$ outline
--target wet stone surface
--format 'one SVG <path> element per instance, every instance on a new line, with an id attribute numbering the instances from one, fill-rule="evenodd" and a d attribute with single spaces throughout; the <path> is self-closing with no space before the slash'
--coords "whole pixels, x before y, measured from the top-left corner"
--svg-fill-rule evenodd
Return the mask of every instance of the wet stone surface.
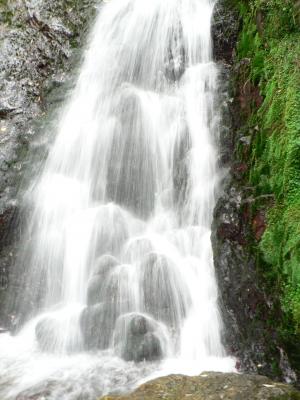
<path id="1" fill-rule="evenodd" d="M 190 377 L 178 375 L 173 375 L 154 380 L 143 385 L 131 394 L 123 396 L 107 396 L 102 398 L 102 400 L 154 400 L 158 399 L 173 400 L 180 400 L 184 399 L 197 400 L 293 400 L 300 399 L 300 393 L 290 386 L 273 382 L 267 378 L 262 376 L 249 375 L 227 374 L 207 372 L 197 377 Z"/>
<path id="2" fill-rule="evenodd" d="M 224 325 L 223 342 L 228 353 L 237 358 L 237 368 L 241 371 L 254 372 L 269 376 L 275 379 L 295 380 L 295 375 L 291 370 L 288 359 L 282 346 L 276 325 L 269 322 L 281 318 L 281 311 L 276 299 L 267 295 L 257 270 L 257 262 L 250 246 L 257 245 L 265 228 L 265 215 L 251 215 L 251 205 L 253 201 L 253 188 L 245 181 L 249 166 L 239 160 L 239 151 L 248 151 L 251 136 L 243 129 L 244 115 L 253 100 L 253 95 L 244 89 L 244 83 L 239 76 L 249 61 L 245 60 L 238 62 L 235 58 L 235 49 L 241 21 L 232 0 L 220 0 L 216 6 L 212 26 L 215 59 L 218 61 L 220 70 L 222 123 L 220 135 L 219 165 L 223 168 L 224 174 L 220 195 L 215 209 L 212 230 L 212 241 L 216 274 L 219 288 L 219 296 Z"/>
<path id="3" fill-rule="evenodd" d="M 119 352 L 121 357 L 126 361 L 133 361 L 137 362 L 148 361 L 155 361 L 163 358 L 163 351 L 160 339 L 157 333 L 157 323 L 153 320 L 140 314 L 129 314 L 121 317 L 117 324 L 116 329 L 115 345 Z"/>
<path id="4" fill-rule="evenodd" d="M 0 263 L 1 267 L 0 274 L 1 287 L 0 298 L 4 298 L 9 279 L 11 286 L 19 290 L 21 275 L 11 267 L 15 261 L 16 246 L 12 243 L 16 243 L 22 230 L 22 216 L 20 210 L 19 201 L 25 176 L 29 175 L 31 160 L 29 153 L 38 154 L 41 159 L 47 150 L 41 143 L 47 142 L 46 131 L 51 130 L 51 126 L 47 126 L 46 115 L 60 104 L 65 97 L 66 90 L 72 80 L 70 72 L 78 62 L 80 52 L 78 50 L 84 43 L 88 25 L 95 13 L 96 0 L 84 0 L 79 2 L 71 0 L 54 0 L 32 1 L 11 0 L 0 2 L 0 127 Z M 8 324 L 8 319 L 1 316 L 3 324 Z M 34 173 L 38 173 L 39 165 L 37 161 Z"/>

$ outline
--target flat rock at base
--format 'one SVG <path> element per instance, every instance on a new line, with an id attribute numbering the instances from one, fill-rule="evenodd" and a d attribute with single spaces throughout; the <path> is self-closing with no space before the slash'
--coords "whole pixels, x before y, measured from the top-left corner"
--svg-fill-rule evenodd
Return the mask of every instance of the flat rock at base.
<path id="1" fill-rule="evenodd" d="M 231 373 L 221 373 L 209 372 L 204 373 L 197 377 L 191 377 L 179 375 L 173 375 L 156 379 L 145 384 L 140 387 L 134 392 L 128 395 L 112 397 L 106 395 L 102 400 L 183 400 L 279 400 L 300 400 L 300 392 L 296 391 L 292 386 L 272 381 L 264 376 L 254 375 L 243 375 Z"/>

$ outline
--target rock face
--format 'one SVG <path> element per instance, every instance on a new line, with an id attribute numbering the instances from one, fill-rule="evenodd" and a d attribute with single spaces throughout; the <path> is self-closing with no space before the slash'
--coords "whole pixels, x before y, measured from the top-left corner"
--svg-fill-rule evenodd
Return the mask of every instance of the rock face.
<path id="1" fill-rule="evenodd" d="M 70 73 L 77 61 L 79 54 L 77 48 L 81 45 L 91 18 L 95 13 L 95 0 L 74 1 L 70 0 L 48 0 L 38 1 L 5 0 L 0 2 L 0 144 L 0 290 L 0 301 L 2 305 L 8 285 L 18 290 L 22 283 L 22 273 L 13 269 L 16 250 L 14 246 L 22 229 L 21 214 L 19 206 L 20 186 L 24 179 L 25 171 L 29 172 L 29 164 L 33 165 L 29 156 L 29 147 L 33 148 L 32 154 L 37 154 L 42 160 L 47 150 L 41 143 L 47 142 L 45 134 L 39 138 L 38 133 L 52 130 L 44 116 L 52 111 L 60 104 L 71 81 Z M 35 174 L 39 168 L 39 160 L 35 160 Z M 5 324 L 4 317 L 0 315 L 1 324 Z M 1 313 L 5 312 L 1 306 Z"/>
<path id="2" fill-rule="evenodd" d="M 249 250 L 248 242 L 250 234 L 247 216 L 247 203 L 246 192 L 235 184 L 234 178 L 230 177 L 227 183 L 215 209 L 212 239 L 216 272 L 219 285 L 220 301 L 225 328 L 224 335 L 224 341 L 228 351 L 239 359 L 240 370 L 261 373 L 274 377 L 284 372 L 274 368 L 274 364 L 279 365 L 280 361 L 280 352 L 278 338 L 276 334 L 276 327 L 268 326 L 267 323 L 274 305 L 264 292 L 257 274 L 255 260 Z"/>
<path id="3" fill-rule="evenodd" d="M 234 56 L 240 25 L 239 16 L 231 0 L 220 0 L 216 8 L 213 25 L 213 35 L 216 59 L 220 64 L 223 89 L 223 115 L 220 139 L 220 165 L 226 172 L 220 196 L 215 210 L 212 231 L 212 240 L 216 273 L 219 287 L 220 301 L 224 324 L 223 341 L 228 352 L 238 359 L 237 366 L 241 371 L 254 372 L 289 381 L 294 381 L 296 377 L 290 366 L 276 329 L 276 324 L 269 323 L 280 318 L 280 308 L 275 299 L 267 296 L 263 283 L 257 271 L 256 259 L 250 247 L 256 245 L 264 230 L 265 220 L 263 215 L 251 216 L 251 205 L 254 201 L 252 188 L 245 184 L 245 176 L 248 166 L 240 162 L 238 153 L 249 154 L 249 133 L 245 129 L 245 115 L 248 111 L 247 107 L 254 102 L 258 107 L 261 102 L 259 95 L 253 88 L 247 88 L 240 79 L 248 60 L 237 61 Z"/>
<path id="4" fill-rule="evenodd" d="M 212 31 L 213 43 L 214 57 L 217 61 L 221 61 L 227 64 L 231 64 L 233 59 L 233 54 L 235 47 L 240 26 L 239 19 L 238 10 L 235 8 L 232 0 L 219 0 L 216 4 L 212 24 Z"/>
<path id="5" fill-rule="evenodd" d="M 101 399 L 104 400 L 157 400 L 163 399 L 168 400 L 180 400 L 184 399 L 197 400 L 295 400 L 300 399 L 300 394 L 291 386 L 273 382 L 264 376 L 247 375 L 214 373 L 204 373 L 197 377 L 191 377 L 176 375 L 160 378 L 143 385 L 130 395 L 113 397 L 107 396 Z"/>

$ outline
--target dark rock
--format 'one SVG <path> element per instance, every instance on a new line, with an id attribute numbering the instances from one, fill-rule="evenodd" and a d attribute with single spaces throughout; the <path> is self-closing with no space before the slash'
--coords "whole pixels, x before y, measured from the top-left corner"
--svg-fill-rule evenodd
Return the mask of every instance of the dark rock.
<path id="1" fill-rule="evenodd" d="M 179 375 L 173 375 L 160 378 L 144 384 L 134 392 L 128 395 L 118 396 L 106 396 L 101 400 L 158 400 L 163 399 L 172 400 L 176 400 L 188 398 L 192 400 L 289 400 L 296 400 L 300 399 L 300 393 L 291 386 L 275 382 L 263 376 L 249 375 L 244 375 L 229 373 L 225 374 L 213 372 L 206 372 L 197 377 L 190 377 Z"/>
<path id="2" fill-rule="evenodd" d="M 264 286 L 257 271 L 255 258 L 250 250 L 254 232 L 258 240 L 264 228 L 262 219 L 257 217 L 257 224 L 253 224 L 251 209 L 252 187 L 243 186 L 244 178 L 244 166 L 237 158 L 237 147 L 244 135 L 240 130 L 239 126 L 243 121 L 236 116 L 241 114 L 238 103 L 235 99 L 232 103 L 227 103 L 231 113 L 226 121 L 229 125 L 228 135 L 225 140 L 221 140 L 222 151 L 225 156 L 225 166 L 231 166 L 223 182 L 222 191 L 215 209 L 212 230 L 212 241 L 214 256 L 214 261 L 220 296 L 220 303 L 225 327 L 223 340 L 228 352 L 238 358 L 239 370 L 261 373 L 275 378 L 282 377 L 279 367 L 280 354 L 276 347 L 278 343 L 278 336 L 275 326 L 271 327 L 268 321 L 275 317 L 280 318 L 276 311 L 277 303 L 268 297 L 264 290 Z M 232 76 L 233 72 L 228 69 L 228 77 Z"/>
<path id="3" fill-rule="evenodd" d="M 184 205 L 187 194 L 187 189 L 189 185 L 189 151 L 191 147 L 191 140 L 189 131 L 185 120 L 183 119 L 178 131 L 177 138 L 174 148 L 173 159 L 173 176 L 174 198 L 175 203 L 179 209 Z"/>
<path id="4" fill-rule="evenodd" d="M 253 135 L 258 131 L 256 127 L 253 132 L 242 128 L 246 118 L 250 115 L 252 106 L 260 107 L 262 100 L 259 91 L 248 79 L 249 65 L 250 60 L 246 59 L 237 62 L 234 57 L 235 48 L 240 25 L 239 16 L 233 0 L 220 0 L 216 6 L 212 25 L 215 58 L 220 62 L 220 78 L 221 100 L 219 104 L 222 116 L 222 125 L 220 135 L 220 166 L 226 168 L 222 185 L 222 191 L 215 209 L 212 230 L 212 240 L 216 273 L 219 287 L 221 309 L 225 326 L 223 340 L 228 352 L 238 358 L 237 367 L 242 371 L 251 371 L 282 379 L 284 374 L 280 366 L 279 338 L 275 327 L 267 321 L 280 319 L 280 308 L 275 299 L 266 295 L 263 282 L 258 272 L 255 258 L 251 248 L 261 237 L 265 228 L 264 215 L 252 215 L 253 189 L 246 184 L 249 165 L 249 150 Z"/>
<path id="5" fill-rule="evenodd" d="M 0 130 L 1 137 L 0 146 L 0 259 L 0 280 L 9 283 L 10 299 L 6 295 L 6 291 L 0 291 L 0 299 L 1 305 L 0 318 L 5 319 L 7 314 L 16 315 L 15 302 L 11 300 L 24 290 L 24 278 L 26 274 L 16 262 L 19 236 L 23 234 L 24 221 L 29 210 L 20 210 L 18 199 L 23 197 L 23 188 L 27 186 L 26 179 L 32 179 L 31 165 L 35 165 L 35 171 L 39 171 L 40 162 L 45 156 L 49 139 L 46 135 L 45 113 L 50 114 L 49 104 L 44 92 L 44 84 L 53 77 L 72 71 L 79 57 L 76 47 L 80 46 L 85 37 L 89 22 L 95 13 L 96 0 L 85 0 L 71 3 L 63 0 L 44 0 L 40 2 L 11 0 L 0 3 L 0 19 L 1 23 L 0 36 Z M 31 311 L 31 305 L 27 304 L 25 308 L 27 313 Z M 25 318 L 25 309 L 22 314 Z"/>
<path id="6" fill-rule="evenodd" d="M 173 31 L 170 32 L 170 41 L 166 58 L 165 74 L 168 80 L 174 82 L 178 82 L 181 78 L 185 71 L 186 67 L 186 54 L 184 46 L 184 42 L 182 28 L 181 24 L 178 20 L 178 24 L 173 27 Z"/>
<path id="7" fill-rule="evenodd" d="M 146 333 L 143 338 L 143 339 L 138 345 L 134 344 L 134 353 L 130 352 L 126 354 L 130 358 L 123 357 L 125 360 L 128 359 L 128 361 L 132 360 L 136 362 L 148 361 L 152 361 L 159 360 L 163 358 L 163 353 L 160 341 L 158 337 L 153 333 Z"/>
<path id="8" fill-rule="evenodd" d="M 242 198 L 241 191 L 236 187 L 232 186 L 226 188 L 223 193 L 221 199 L 217 204 L 215 211 L 215 217 L 218 217 L 217 224 L 217 237 L 223 240 L 229 239 L 239 244 L 244 244 L 246 240 L 246 233 L 244 230 L 243 222 L 240 216 L 242 205 Z"/>
<path id="9" fill-rule="evenodd" d="M 13 107 L 6 103 L 2 101 L 1 103 L 0 101 L 0 119 L 4 119 L 8 118 L 10 114 L 11 114 L 17 110 L 17 108 Z"/>
<path id="10" fill-rule="evenodd" d="M 130 324 L 129 329 L 132 334 L 136 336 L 143 335 L 144 335 L 149 331 L 150 327 L 149 321 L 143 316 L 141 315 L 136 315 L 130 320 Z"/>
<path id="11" fill-rule="evenodd" d="M 163 351 L 158 329 L 157 323 L 144 315 L 138 314 L 128 314 L 120 317 L 117 322 L 115 334 L 115 347 L 122 358 L 126 361 L 133 361 L 137 362 L 148 361 L 153 361 L 161 359 L 163 356 Z"/>
<path id="12" fill-rule="evenodd" d="M 117 318 L 117 310 L 114 304 L 108 302 L 106 303 L 96 304 L 92 306 L 86 307 L 83 311 L 81 315 L 80 322 L 81 330 L 83 335 L 84 343 L 86 349 L 107 349 L 111 344 L 113 332 L 115 326 L 115 322 Z"/>
<path id="13" fill-rule="evenodd" d="M 261 210 L 257 212 L 253 220 L 252 225 L 255 237 L 257 241 L 260 241 L 266 229 L 267 224 L 266 223 L 266 215 L 264 211 L 262 210 Z"/>
<path id="14" fill-rule="evenodd" d="M 166 257 L 162 255 L 154 253 L 149 253 L 145 258 L 141 265 L 141 291 L 143 295 L 143 300 L 145 311 L 157 320 L 162 321 L 178 331 L 180 330 L 181 322 L 187 313 L 190 302 L 188 291 L 181 278 L 177 267 Z"/>
<path id="15" fill-rule="evenodd" d="M 215 60 L 224 62 L 229 64 L 233 62 L 234 51 L 236 43 L 240 28 L 239 14 L 237 8 L 235 8 L 234 2 L 230 0 L 218 0 L 216 4 L 212 21 L 212 32 L 213 42 L 214 56 Z"/>
<path id="16" fill-rule="evenodd" d="M 292 370 L 288 355 L 287 354 L 283 349 L 279 347 L 278 349 L 280 353 L 280 361 L 279 365 L 281 370 L 283 374 L 283 379 L 284 377 L 285 382 L 289 383 L 293 383 L 297 382 L 297 375 L 293 369 Z"/>

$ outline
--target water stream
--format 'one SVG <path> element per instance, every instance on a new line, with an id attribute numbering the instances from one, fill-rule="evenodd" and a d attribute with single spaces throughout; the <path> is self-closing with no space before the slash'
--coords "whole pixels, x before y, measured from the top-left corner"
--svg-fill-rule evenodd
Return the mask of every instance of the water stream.
<path id="1" fill-rule="evenodd" d="M 23 293 L 17 298 L 18 306 L 29 317 L 17 336 L 3 335 L 0 339 L 0 396 L 2 400 L 41 398 L 58 400 L 95 399 L 103 393 L 127 390 L 152 377 L 172 373 L 197 374 L 204 370 L 230 371 L 234 369 L 234 361 L 226 356 L 221 341 L 222 323 L 218 308 L 218 292 L 215 278 L 210 237 L 213 211 L 218 191 L 219 173 L 217 163 L 217 147 L 220 118 L 218 110 L 218 69 L 212 59 L 211 24 L 214 0 L 110 0 L 102 7 L 91 34 L 76 86 L 58 124 L 56 137 L 40 177 L 27 192 L 32 213 L 20 257 L 22 268 L 26 270 Z"/>

